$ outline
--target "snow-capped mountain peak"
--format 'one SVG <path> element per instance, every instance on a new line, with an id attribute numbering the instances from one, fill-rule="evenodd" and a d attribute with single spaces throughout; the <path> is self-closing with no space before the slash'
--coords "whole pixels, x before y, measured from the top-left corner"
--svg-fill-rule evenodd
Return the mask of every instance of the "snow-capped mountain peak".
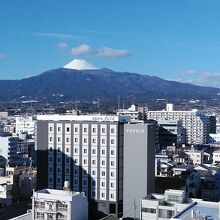
<path id="1" fill-rule="evenodd" d="M 98 69 L 93 65 L 84 60 L 80 59 L 75 59 L 73 60 L 69 63 L 64 66 L 63 67 L 63 68 L 70 69 L 80 70 L 93 69 Z"/>

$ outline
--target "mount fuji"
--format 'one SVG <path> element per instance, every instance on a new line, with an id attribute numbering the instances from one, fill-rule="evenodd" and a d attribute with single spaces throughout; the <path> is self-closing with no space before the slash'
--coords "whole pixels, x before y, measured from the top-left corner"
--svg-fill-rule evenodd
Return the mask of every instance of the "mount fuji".
<path id="1" fill-rule="evenodd" d="M 93 100 L 98 97 L 107 100 L 116 100 L 119 95 L 123 99 L 130 99 L 135 98 L 136 101 L 143 102 L 157 98 L 170 99 L 207 99 L 219 97 L 216 95 L 220 93 L 220 89 L 216 88 L 198 86 L 190 84 L 165 80 L 158 77 L 126 72 L 117 72 L 106 68 L 98 69 L 93 65 L 83 60 L 74 60 L 63 67 L 45 72 L 39 75 L 19 80 L 0 80 L 0 101 L 5 101 L 20 100 L 21 96 L 27 99 L 54 101 L 60 100 L 64 101 L 69 100 L 75 100 L 75 98 L 86 100 Z"/>

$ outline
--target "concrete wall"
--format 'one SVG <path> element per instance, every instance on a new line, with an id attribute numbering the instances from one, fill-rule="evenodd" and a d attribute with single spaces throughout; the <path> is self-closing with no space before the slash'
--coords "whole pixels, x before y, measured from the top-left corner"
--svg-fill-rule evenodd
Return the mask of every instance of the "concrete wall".
<path id="1" fill-rule="evenodd" d="M 155 179 L 154 175 L 155 171 L 155 126 L 151 124 L 126 124 L 124 128 L 124 164 L 123 203 L 123 217 L 139 217 L 140 205 L 140 200 L 146 196 L 150 193 L 154 192 L 155 184 Z"/>

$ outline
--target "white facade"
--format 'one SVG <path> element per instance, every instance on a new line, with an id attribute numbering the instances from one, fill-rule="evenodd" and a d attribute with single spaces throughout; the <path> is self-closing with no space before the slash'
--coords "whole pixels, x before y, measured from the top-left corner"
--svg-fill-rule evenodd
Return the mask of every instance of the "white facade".
<path id="1" fill-rule="evenodd" d="M 214 151 L 213 154 L 213 163 L 219 163 L 220 161 L 220 151 L 218 150 L 219 151 Z"/>
<path id="2" fill-rule="evenodd" d="M 167 220 L 171 218 L 177 214 L 178 212 L 182 210 L 188 206 L 189 205 L 185 203 L 185 192 L 181 190 L 166 190 L 164 195 L 158 194 L 152 194 L 147 197 L 142 199 L 141 202 L 140 219 L 143 220 Z"/>
<path id="3" fill-rule="evenodd" d="M 88 218 L 88 204 L 87 199 L 84 194 L 85 193 L 80 193 L 68 191 L 61 190 L 43 189 L 44 190 L 40 190 L 33 193 L 32 206 L 32 220 L 42 220 L 46 219 L 57 220 L 87 220 Z"/>
<path id="4" fill-rule="evenodd" d="M 0 184 L 0 205 L 10 206 L 12 203 L 12 189 L 13 185 L 12 184 L 4 183 L 5 184 Z"/>
<path id="5" fill-rule="evenodd" d="M 189 151 L 185 151 L 186 154 L 189 155 L 189 156 L 193 163 L 195 165 L 199 164 L 203 164 L 204 151 L 201 151 L 191 150 Z"/>
<path id="6" fill-rule="evenodd" d="M 131 106 L 131 107 L 127 109 L 120 109 L 117 111 L 117 115 L 125 115 L 130 116 L 131 120 L 138 120 L 140 117 L 140 113 L 137 109 L 137 108 L 134 104 L 132 105 Z"/>
<path id="7" fill-rule="evenodd" d="M 19 116 L 21 117 L 16 117 L 16 132 L 17 134 L 24 133 L 33 134 L 35 133 L 36 121 L 37 120 L 34 120 L 32 116 Z"/>
<path id="8" fill-rule="evenodd" d="M 204 144 L 208 142 L 209 123 L 209 119 L 206 115 L 200 114 L 197 110 L 185 111 L 173 111 L 171 107 L 169 106 L 168 106 L 166 112 L 165 110 L 161 111 L 147 111 L 146 113 L 147 115 L 147 119 L 152 119 L 157 121 L 162 118 L 170 120 L 180 120 L 182 121 L 182 125 L 186 130 L 186 143 L 189 144 L 197 143 L 200 144 Z"/>

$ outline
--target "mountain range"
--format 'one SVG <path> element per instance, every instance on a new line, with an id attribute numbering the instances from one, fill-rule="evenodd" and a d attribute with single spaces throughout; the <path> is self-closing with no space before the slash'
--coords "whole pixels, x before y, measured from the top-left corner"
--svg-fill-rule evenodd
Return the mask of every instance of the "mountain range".
<path id="1" fill-rule="evenodd" d="M 105 68 L 97 69 L 93 66 L 87 69 L 86 65 L 78 60 L 75 60 L 63 67 L 45 72 L 39 75 L 19 80 L 0 80 L 0 101 L 7 101 L 16 100 L 20 97 L 25 97 L 26 99 L 45 100 L 52 101 L 56 99 L 68 100 L 72 100 L 76 98 L 87 100 L 93 100 L 99 98 L 109 100 L 115 99 L 119 96 L 124 99 L 134 98 L 137 100 L 141 101 L 158 98 L 171 99 L 209 99 L 215 97 L 220 91 L 218 88 L 206 87 L 199 86 L 186 83 L 182 83 L 174 81 L 169 81 L 155 76 L 143 75 L 135 73 L 113 71 Z"/>

